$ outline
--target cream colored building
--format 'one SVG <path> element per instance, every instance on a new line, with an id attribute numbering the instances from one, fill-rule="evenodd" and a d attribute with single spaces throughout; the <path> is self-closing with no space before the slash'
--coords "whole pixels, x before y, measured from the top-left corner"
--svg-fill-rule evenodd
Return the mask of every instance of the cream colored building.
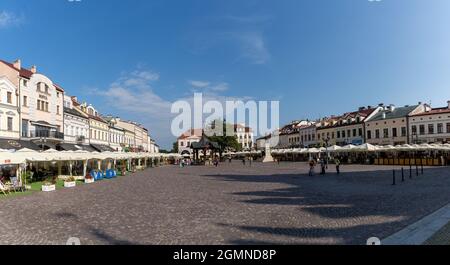
<path id="1" fill-rule="evenodd" d="M 325 118 L 320 121 L 319 120 L 318 126 L 316 130 L 317 134 L 316 138 L 319 146 L 326 146 L 328 143 L 328 146 L 336 145 L 337 141 L 336 140 L 336 132 L 335 127 L 338 123 L 338 122 L 341 117 L 332 116 L 329 118 Z"/>
<path id="2" fill-rule="evenodd" d="M 412 106 L 396 107 L 393 105 L 387 106 L 383 106 L 383 109 L 365 122 L 366 138 L 366 142 L 375 145 L 399 145 L 409 143 L 408 116 L 418 114 L 423 112 L 430 107 L 425 104 L 420 103 L 417 105 Z"/>
<path id="3" fill-rule="evenodd" d="M 76 99 L 77 98 L 65 95 L 64 98 L 64 139 L 66 143 L 77 144 L 85 144 L 89 143 L 89 128 L 90 130 L 89 116 L 76 106 L 77 104 Z"/>
<path id="4" fill-rule="evenodd" d="M 317 129 L 318 123 L 315 122 L 310 125 L 305 126 L 301 126 L 299 129 L 300 143 L 301 147 L 307 148 L 312 147 L 317 145 L 316 134 L 317 136 Z"/>
<path id="5" fill-rule="evenodd" d="M 410 115 L 409 120 L 409 127 L 410 135 L 409 142 L 414 144 L 427 143 L 450 143 L 450 101 L 448 101 L 446 107 L 438 108 L 428 109 L 424 112 L 417 114 Z"/>
<path id="6" fill-rule="evenodd" d="M 0 71 L 0 138 L 13 139 L 20 139 L 20 121 L 18 103 L 18 90 L 15 86 L 9 79 L 6 75 L 2 76 Z"/>
<path id="7" fill-rule="evenodd" d="M 184 133 L 177 139 L 178 149 L 178 153 L 182 155 L 192 155 L 193 153 L 192 154 L 191 144 L 195 142 L 199 142 L 203 134 L 203 130 L 201 129 L 192 129 Z"/>
<path id="8" fill-rule="evenodd" d="M 38 72 L 35 66 L 28 69 L 23 68 L 20 59 L 11 64 L 2 61 L 3 65 L 0 70 L 5 70 L 5 65 L 11 68 L 15 74 L 10 71 L 6 74 L 9 78 L 16 77 L 16 80 L 9 80 L 18 87 L 18 105 L 20 112 L 19 126 L 21 139 L 32 141 L 43 149 L 47 149 L 51 148 L 56 149 L 58 145 L 64 141 L 64 126 L 63 122 L 64 118 L 63 110 L 64 90 L 59 86 L 53 83 L 53 81 L 46 76 Z"/>
<path id="9" fill-rule="evenodd" d="M 241 145 L 244 150 L 252 149 L 253 147 L 253 130 L 249 127 L 244 126 L 246 125 L 241 124 L 238 124 L 234 125 L 234 133 L 237 139 L 237 140 Z"/>

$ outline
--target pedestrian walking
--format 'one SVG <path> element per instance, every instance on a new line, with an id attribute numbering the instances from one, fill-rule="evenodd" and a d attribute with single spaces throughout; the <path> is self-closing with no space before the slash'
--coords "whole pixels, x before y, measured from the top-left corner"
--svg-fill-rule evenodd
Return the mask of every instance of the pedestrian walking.
<path id="1" fill-rule="evenodd" d="M 313 176 L 314 174 L 314 170 L 315 164 L 314 160 L 311 159 L 309 162 L 309 168 L 310 166 L 309 172 L 309 176 Z"/>
<path id="2" fill-rule="evenodd" d="M 340 173 L 340 163 L 341 163 L 339 159 L 337 157 L 335 160 L 336 167 L 336 171 L 339 176 Z"/>
<path id="3" fill-rule="evenodd" d="M 325 175 L 326 173 L 326 165 L 324 159 L 321 159 L 320 161 L 321 171 L 321 175 Z"/>

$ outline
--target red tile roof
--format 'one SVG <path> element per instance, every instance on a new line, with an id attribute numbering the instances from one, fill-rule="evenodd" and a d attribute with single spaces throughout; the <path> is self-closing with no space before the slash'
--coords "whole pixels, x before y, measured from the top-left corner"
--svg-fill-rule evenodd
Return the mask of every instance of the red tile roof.
<path id="1" fill-rule="evenodd" d="M 20 76 L 25 78 L 30 79 L 33 74 L 33 72 L 31 72 L 31 70 L 23 68 L 19 69 L 18 69 L 11 63 L 7 62 L 3 60 L 0 60 L 0 62 L 1 62 L 15 70 L 18 71 Z"/>
<path id="2" fill-rule="evenodd" d="M 201 129 L 191 129 L 181 135 L 178 139 L 185 139 L 192 136 L 196 136 L 201 137 L 203 134 L 203 130 Z"/>

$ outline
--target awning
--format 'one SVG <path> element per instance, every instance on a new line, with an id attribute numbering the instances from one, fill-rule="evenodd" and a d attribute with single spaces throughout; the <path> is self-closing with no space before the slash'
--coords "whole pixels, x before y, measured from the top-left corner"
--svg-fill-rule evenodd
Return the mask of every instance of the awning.
<path id="1" fill-rule="evenodd" d="M 58 146 L 65 151 L 80 151 L 95 152 L 98 150 L 96 149 L 95 149 L 89 145 L 85 145 L 79 144 L 81 145 L 65 143 L 62 143 L 58 145 Z"/>
<path id="2" fill-rule="evenodd" d="M 117 150 L 115 150 L 109 146 L 105 145 L 93 144 L 90 145 L 99 152 L 114 152 Z"/>
<path id="3" fill-rule="evenodd" d="M 20 140 L 16 140 L 0 139 L 0 149 L 9 150 L 19 150 L 25 148 L 27 148 L 33 150 L 40 150 L 40 149 L 37 145 L 30 141 Z"/>

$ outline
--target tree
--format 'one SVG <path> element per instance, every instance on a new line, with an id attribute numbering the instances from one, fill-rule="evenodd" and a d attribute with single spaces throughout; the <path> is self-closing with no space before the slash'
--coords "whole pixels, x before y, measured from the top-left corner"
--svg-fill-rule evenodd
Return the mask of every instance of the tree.
<path id="1" fill-rule="evenodd" d="M 174 142 L 173 144 L 172 151 L 170 152 L 174 153 L 178 153 L 179 151 L 178 146 L 178 142 Z"/>
<path id="2" fill-rule="evenodd" d="M 218 143 L 220 149 L 218 150 L 221 158 L 223 153 L 228 149 L 235 151 L 242 151 L 242 145 L 238 142 L 237 138 L 234 134 L 232 135 L 227 135 L 226 131 L 234 132 L 234 124 L 229 124 L 224 120 L 216 120 L 211 123 L 211 125 L 204 131 L 208 132 L 208 138 L 210 141 Z M 217 131 L 220 131 L 220 128 L 217 127 L 218 124 L 222 124 L 222 135 L 217 135 Z"/>

